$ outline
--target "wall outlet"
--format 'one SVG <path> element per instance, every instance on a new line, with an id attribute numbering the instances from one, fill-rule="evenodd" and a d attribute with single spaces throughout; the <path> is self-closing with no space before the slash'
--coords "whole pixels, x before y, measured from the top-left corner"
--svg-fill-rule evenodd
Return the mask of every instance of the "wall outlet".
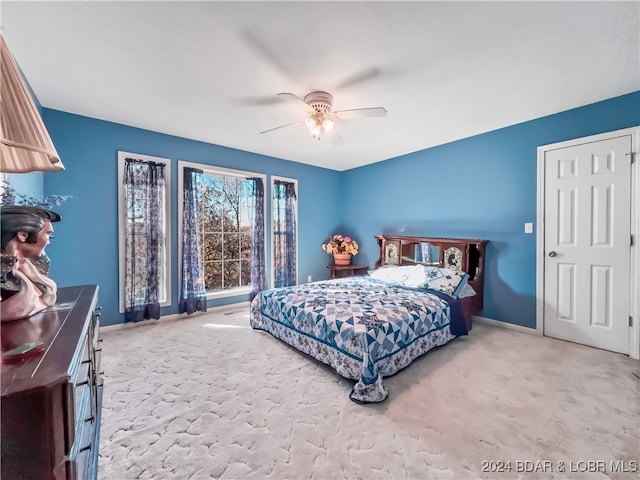
<path id="1" fill-rule="evenodd" d="M 533 223 L 525 223 L 524 226 L 524 233 L 529 234 L 533 233 Z"/>
<path id="2" fill-rule="evenodd" d="M 308 275 L 307 280 L 307 282 L 310 282 L 308 283 L 312 282 L 312 275 Z"/>

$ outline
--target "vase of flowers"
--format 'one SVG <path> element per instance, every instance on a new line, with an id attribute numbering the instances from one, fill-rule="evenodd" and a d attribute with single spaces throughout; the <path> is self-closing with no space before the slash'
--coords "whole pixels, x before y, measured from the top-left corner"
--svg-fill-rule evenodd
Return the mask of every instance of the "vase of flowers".
<path id="1" fill-rule="evenodd" d="M 322 249 L 329 254 L 333 254 L 334 258 L 334 265 L 350 265 L 352 255 L 356 255 L 358 252 L 359 246 L 357 242 L 350 237 L 337 234 L 330 237 L 327 243 L 322 244 Z"/>
<path id="2" fill-rule="evenodd" d="M 350 265 L 351 261 L 351 256 L 353 255 L 346 253 L 335 253 L 333 254 L 334 260 L 334 264 L 336 265 L 343 266 Z"/>

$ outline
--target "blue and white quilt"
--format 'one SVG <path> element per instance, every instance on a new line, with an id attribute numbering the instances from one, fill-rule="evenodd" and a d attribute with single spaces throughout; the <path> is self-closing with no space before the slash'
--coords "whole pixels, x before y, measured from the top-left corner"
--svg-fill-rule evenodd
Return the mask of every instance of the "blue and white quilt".
<path id="1" fill-rule="evenodd" d="M 368 277 L 350 277 L 262 291 L 253 300 L 251 306 L 250 323 L 253 328 L 263 330 L 297 349 L 334 368 L 340 375 L 357 381 L 350 394 L 351 399 L 359 403 L 381 402 L 389 395 L 382 381 L 382 377 L 389 376 L 407 366 L 416 358 L 433 348 L 445 344 L 457 336 L 468 334 L 459 301 L 442 292 L 391 284 Z"/>

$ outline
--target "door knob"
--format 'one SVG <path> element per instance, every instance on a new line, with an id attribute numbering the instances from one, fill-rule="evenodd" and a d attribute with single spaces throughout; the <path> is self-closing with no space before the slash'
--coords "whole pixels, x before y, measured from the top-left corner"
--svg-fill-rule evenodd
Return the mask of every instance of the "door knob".
<path id="1" fill-rule="evenodd" d="M 556 257 L 557 255 L 558 254 L 554 251 L 551 251 L 548 253 L 549 257 Z"/>

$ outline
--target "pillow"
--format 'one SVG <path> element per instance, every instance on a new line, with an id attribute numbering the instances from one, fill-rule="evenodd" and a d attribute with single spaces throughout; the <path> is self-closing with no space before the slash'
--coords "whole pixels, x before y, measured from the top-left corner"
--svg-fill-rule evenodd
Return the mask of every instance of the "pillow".
<path id="1" fill-rule="evenodd" d="M 457 298 L 466 284 L 469 277 L 467 273 L 450 269 L 434 267 L 422 267 L 425 271 L 426 280 L 423 287 L 443 292 L 455 298 Z"/>
<path id="2" fill-rule="evenodd" d="M 389 283 L 398 284 L 402 286 L 417 288 L 424 288 L 425 283 L 427 280 L 425 273 L 424 267 L 419 265 L 399 266 L 394 266 L 386 265 L 370 273 L 370 277 L 376 279 Z"/>
<path id="3" fill-rule="evenodd" d="M 372 278 L 377 279 L 385 282 L 413 288 L 427 288 L 445 293 L 457 299 L 466 285 L 471 288 L 472 294 L 465 290 L 466 296 L 470 296 L 476 293 L 471 287 L 467 285 L 468 275 L 464 272 L 449 269 L 419 265 L 395 266 L 388 265 L 375 270 L 368 275 Z"/>

